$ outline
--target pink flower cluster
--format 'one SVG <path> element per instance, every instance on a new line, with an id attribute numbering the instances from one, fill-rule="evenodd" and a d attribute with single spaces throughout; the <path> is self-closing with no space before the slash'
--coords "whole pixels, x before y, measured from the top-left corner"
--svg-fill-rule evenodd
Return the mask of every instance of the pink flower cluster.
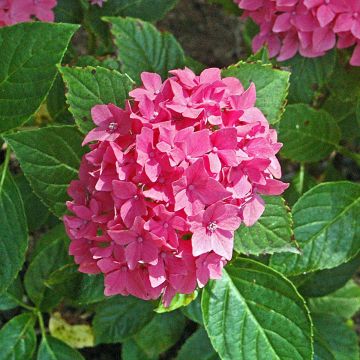
<path id="1" fill-rule="evenodd" d="M 99 5 L 97 6 L 102 7 L 104 2 L 107 0 L 90 0 L 92 6 L 93 5 Z"/>
<path id="2" fill-rule="evenodd" d="M 143 86 L 130 92 L 131 99 L 124 110 L 112 104 L 92 107 L 92 118 L 97 127 L 88 133 L 82 144 L 90 144 L 91 151 L 83 157 L 78 180 L 72 181 L 68 191 L 73 200 L 66 205 L 73 214 L 63 218 L 71 241 L 70 250 L 82 273 L 105 273 L 105 295 L 128 294 L 144 299 L 156 299 L 162 294 L 164 302 L 167 306 L 176 293 L 192 293 L 198 286 L 203 287 L 209 280 L 221 277 L 222 268 L 232 256 L 234 232 L 242 222 L 249 227 L 255 223 L 264 210 L 264 204 L 259 194 L 279 195 L 288 187 L 276 178 L 281 177 L 281 168 L 275 155 L 281 147 L 275 130 L 271 129 L 262 112 L 255 106 L 256 92 L 254 83 L 246 91 L 239 80 L 233 77 L 221 78 L 220 70 L 215 68 L 206 69 L 198 76 L 186 69 L 169 71 L 173 76 L 162 82 L 160 75 L 144 72 L 141 76 Z"/>
<path id="3" fill-rule="evenodd" d="M 255 23 L 259 25 L 261 31 L 253 38 L 253 52 L 257 51 L 263 46 L 267 44 L 271 58 L 277 56 L 278 61 L 283 61 L 293 57 L 298 52 L 305 57 L 317 57 L 322 56 L 337 45 L 338 48 L 347 48 L 355 45 L 355 49 L 349 63 L 354 66 L 360 66 L 360 0 L 235 0 L 241 9 L 245 10 L 244 16 L 252 18 Z"/>
<path id="4" fill-rule="evenodd" d="M 57 5 L 57 0 L 0 0 L 0 27 L 12 25 L 17 23 L 26 22 L 32 21 L 32 17 L 35 17 L 41 21 L 52 22 L 54 21 L 54 17 L 53 8 Z"/>

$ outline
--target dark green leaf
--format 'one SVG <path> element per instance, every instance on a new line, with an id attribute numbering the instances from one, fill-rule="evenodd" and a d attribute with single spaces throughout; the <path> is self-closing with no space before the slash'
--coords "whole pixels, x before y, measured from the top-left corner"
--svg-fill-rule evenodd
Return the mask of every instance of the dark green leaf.
<path id="1" fill-rule="evenodd" d="M 68 239 L 62 224 L 52 230 L 53 238 L 49 242 L 50 236 L 49 234 L 45 239 L 46 244 L 42 246 L 41 250 L 34 256 L 25 274 L 24 283 L 27 293 L 30 298 L 41 310 L 45 311 L 49 310 L 59 302 L 61 298 L 61 294 L 59 294 L 47 286 L 47 282 L 53 272 L 66 264 L 72 262 L 71 258 L 68 254 Z M 62 229 L 62 233 L 60 236 L 60 226 Z M 40 238 L 40 243 L 43 241 Z"/>
<path id="2" fill-rule="evenodd" d="M 203 320 L 201 308 L 201 294 L 199 294 L 198 297 L 187 306 L 186 307 L 182 307 L 181 310 L 186 317 L 195 322 L 201 325 L 203 325 Z"/>
<path id="3" fill-rule="evenodd" d="M 45 98 L 51 87 L 56 75 L 56 64 L 60 63 L 71 37 L 79 26 L 67 24 L 54 24 L 39 22 L 17 24 L 10 27 L 1 27 L 0 32 L 0 45 L 1 49 L 0 66 L 0 132 L 15 128 L 26 122 L 37 110 Z"/>
<path id="4" fill-rule="evenodd" d="M 185 326 L 185 318 L 180 311 L 174 311 L 174 312 L 156 315 L 143 329 L 134 336 L 134 340 L 149 358 L 153 358 L 164 352 L 174 345 L 178 341 L 181 336 Z"/>
<path id="5" fill-rule="evenodd" d="M 324 313 L 337 315 L 345 319 L 351 318 L 360 308 L 360 288 L 358 284 L 351 280 L 342 288 L 324 297 L 318 298 L 313 298 L 308 300 L 309 308 L 312 313 Z"/>
<path id="6" fill-rule="evenodd" d="M 236 77 L 241 81 L 243 86 L 246 88 L 253 82 L 255 84 L 257 96 L 256 105 L 263 113 L 271 125 L 277 123 L 280 119 L 283 113 L 289 85 L 289 78 L 290 74 L 286 71 L 275 69 L 270 65 L 266 65 L 259 63 L 250 63 L 240 62 L 237 64 L 229 67 L 222 72 L 222 76 L 232 76 Z"/>
<path id="7" fill-rule="evenodd" d="M 10 144 L 14 151 L 23 171 L 36 195 L 59 217 L 63 215 L 66 209 L 65 201 L 68 200 L 67 189 L 70 182 L 78 176 L 78 171 L 80 163 L 80 159 L 85 150 L 81 147 L 82 135 L 72 126 L 59 126 L 55 127 L 49 127 L 15 133 L 5 137 L 6 141 Z"/>
<path id="8" fill-rule="evenodd" d="M 303 176 L 299 173 L 295 175 L 291 182 L 290 187 L 285 191 L 284 196 L 287 202 L 292 207 L 302 194 L 309 190 L 313 187 L 317 185 L 316 179 L 306 172 L 304 172 Z"/>
<path id="9" fill-rule="evenodd" d="M 115 296 L 99 304 L 93 321 L 94 334 L 96 343 L 119 343 L 129 338 L 141 330 L 156 314 L 153 310 L 153 305 L 150 301 L 145 301 L 132 297 Z"/>
<path id="10" fill-rule="evenodd" d="M 125 100 L 129 97 L 128 94 L 132 87 L 130 79 L 125 75 L 121 74 L 115 70 L 111 70 L 100 67 L 72 68 L 63 66 L 60 70 L 68 90 L 66 95 L 70 111 L 74 116 L 76 122 L 82 132 L 86 133 L 94 127 L 91 117 L 91 108 L 96 105 L 112 103 L 123 108 Z"/>
<path id="11" fill-rule="evenodd" d="M 328 113 L 322 110 L 317 111 L 304 104 L 288 105 L 285 112 L 279 128 L 279 139 L 284 145 L 281 152 L 284 156 L 292 160 L 302 162 L 313 162 L 321 160 L 330 154 L 338 144 L 340 139 L 340 131 L 336 122 Z"/>
<path id="12" fill-rule="evenodd" d="M 312 359 L 312 333 L 310 317 L 304 301 L 298 293 L 292 283 L 275 271 L 268 267 L 252 260 L 239 258 L 224 269 L 222 279 L 210 282 L 203 292 L 202 307 L 205 326 L 213 346 L 223 360 L 231 359 L 256 359 L 260 360 L 277 359 Z"/>
<path id="13" fill-rule="evenodd" d="M 265 210 L 257 223 L 251 227 L 247 227 L 243 225 L 235 232 L 235 242 L 234 247 L 237 252 L 256 255 L 263 254 L 271 254 L 279 252 L 290 252 L 299 253 L 296 243 L 292 239 L 292 222 L 290 210 L 286 205 L 283 198 L 276 196 L 263 197 L 266 203 Z"/>
<path id="14" fill-rule="evenodd" d="M 0 217 L 1 221 L 0 230 L 0 254 L 2 254 L 2 259 L 0 263 L 0 293 L 4 292 L 10 284 L 14 281 L 16 276 L 22 267 L 25 260 L 25 255 L 28 245 L 28 239 L 26 219 L 23 202 L 19 191 L 10 173 L 2 167 L 0 167 Z"/>
<path id="15" fill-rule="evenodd" d="M 209 3 L 214 4 L 218 4 L 222 6 L 228 13 L 240 16 L 242 12 L 237 4 L 232 0 L 209 0 Z"/>
<path id="16" fill-rule="evenodd" d="M 37 360 L 85 360 L 83 356 L 76 350 L 72 348 L 63 342 L 57 339 L 50 336 L 45 337 L 47 338 L 43 337 L 41 343 L 39 347 L 37 356 Z"/>
<path id="17" fill-rule="evenodd" d="M 55 14 L 55 21 L 57 22 L 72 23 L 76 24 L 77 23 L 81 23 L 83 15 L 82 7 L 81 5 L 81 1 L 79 0 L 73 1 L 75 0 L 58 0 L 56 6 L 54 10 Z"/>
<path id="18" fill-rule="evenodd" d="M 143 350 L 136 342 L 133 338 L 131 338 L 122 343 L 121 350 L 121 359 L 124 360 L 155 360 L 159 358 L 156 356 L 152 358 L 148 357 L 146 353 Z"/>
<path id="19" fill-rule="evenodd" d="M 330 51 L 325 56 L 316 58 L 308 58 L 298 55 L 291 59 L 285 62 L 281 62 L 279 66 L 290 66 L 291 74 L 289 96 L 289 101 L 293 103 L 310 103 L 313 99 L 317 90 L 324 86 L 333 72 L 335 67 L 336 57 L 335 51 Z"/>
<path id="20" fill-rule="evenodd" d="M 183 51 L 174 37 L 170 34 L 165 32 L 161 33 L 151 24 L 137 19 L 127 18 L 112 18 L 105 18 L 112 24 L 111 31 L 115 39 L 115 44 L 118 49 L 118 56 L 119 60 L 122 64 L 123 71 L 129 74 L 131 78 L 138 82 L 140 78 L 140 73 L 146 71 L 159 73 L 163 78 L 167 78 L 169 70 L 185 67 L 185 59 Z"/>
<path id="21" fill-rule="evenodd" d="M 271 266 L 288 275 L 296 275 L 306 272 L 332 268 L 348 261 L 358 253 L 360 248 L 360 224 L 357 220 L 360 212 L 360 184 L 341 182 L 323 183 L 313 188 L 302 196 L 293 207 L 294 230 L 295 238 L 302 250 L 302 255 L 290 254 L 277 254 L 273 255 L 270 262 Z"/>
<path id="22" fill-rule="evenodd" d="M 15 308 L 15 307 L 19 306 L 19 301 L 21 301 L 23 294 L 23 288 L 20 277 L 17 277 L 14 282 L 10 285 L 6 292 L 2 293 L 0 296 L 0 311 L 3 311 Z"/>
<path id="23" fill-rule="evenodd" d="M 356 334 L 349 326 L 344 323 L 342 319 L 333 315 L 325 314 L 313 314 L 314 332 L 314 347 L 315 353 L 314 360 L 356 360 L 360 357 Z"/>
<path id="24" fill-rule="evenodd" d="M 205 330 L 201 327 L 194 333 L 188 338 L 181 348 L 175 360 L 187 360 L 191 359 L 202 360 L 215 360 L 219 359 L 218 355 L 213 348 L 207 334 Z"/>
<path id="25" fill-rule="evenodd" d="M 0 344 L 1 348 L 0 355 L 0 360 L 20 360 L 31 359 L 36 347 L 36 337 L 34 328 L 35 320 L 33 313 L 24 313 L 13 318 L 0 329 Z"/>
<path id="26" fill-rule="evenodd" d="M 25 212 L 29 231 L 34 231 L 40 228 L 46 222 L 50 215 L 49 211 L 32 190 L 30 185 L 24 175 L 19 175 L 14 178 L 16 183 L 21 194 L 25 209 Z"/>

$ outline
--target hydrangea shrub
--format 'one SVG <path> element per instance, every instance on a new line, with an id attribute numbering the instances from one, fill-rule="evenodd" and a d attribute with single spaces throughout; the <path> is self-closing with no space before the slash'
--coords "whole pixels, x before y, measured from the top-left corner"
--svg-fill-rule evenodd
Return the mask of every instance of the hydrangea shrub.
<path id="1" fill-rule="evenodd" d="M 160 29 L 163 25 L 153 24 L 174 7 L 176 0 L 38 1 L 0 0 L 0 134 L 1 138 L 0 199 L 0 249 L 3 256 L 0 265 L 0 359 L 91 359 L 95 358 L 150 359 L 352 359 L 359 359 L 358 339 L 354 330 L 358 317 L 360 294 L 356 276 L 360 262 L 358 165 L 360 70 L 357 66 L 357 1 L 243 0 L 234 2 L 260 27 L 252 40 L 256 52 L 222 69 L 202 64 L 188 56 L 174 36 Z M 239 10 L 232 0 L 214 0 L 228 11 Z M 242 34 L 245 40 L 252 34 L 247 24 Z"/>

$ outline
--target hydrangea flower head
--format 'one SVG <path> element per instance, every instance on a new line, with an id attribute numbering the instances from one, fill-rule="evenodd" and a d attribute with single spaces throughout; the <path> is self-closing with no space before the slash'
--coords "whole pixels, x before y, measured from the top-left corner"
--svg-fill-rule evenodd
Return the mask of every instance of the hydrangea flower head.
<path id="1" fill-rule="evenodd" d="M 49 22 L 54 22 L 54 16 L 53 9 L 57 4 L 57 0 L 0 0 L 0 27 L 12 25 L 17 23 L 26 22 L 32 21 L 32 17 L 36 17 L 38 19 L 42 21 Z"/>
<path id="2" fill-rule="evenodd" d="M 344 48 L 355 46 L 350 65 L 360 66 L 360 1 L 356 0 L 234 0 L 244 12 L 244 17 L 250 17 L 260 28 L 259 33 L 254 37 L 252 45 L 254 53 L 264 45 L 268 46 L 270 57 L 276 57 L 280 61 L 290 59 L 298 52 L 305 57 L 315 57 L 322 56 L 329 50 L 335 47 Z"/>
<path id="3" fill-rule="evenodd" d="M 105 295 L 132 295 L 144 299 L 155 299 L 161 296 L 165 305 L 169 305 L 175 293 L 188 294 L 205 285 L 209 279 L 219 279 L 224 266 L 232 257 L 234 232 L 242 222 L 249 227 L 256 222 L 265 208 L 260 194 L 279 195 L 288 187 L 280 181 L 281 171 L 276 155 L 280 148 L 275 130 L 271 130 L 265 117 L 256 106 L 256 89 L 253 83 L 245 90 L 238 79 L 230 77 L 222 79 L 220 69 L 206 69 L 198 76 L 186 68 L 169 72 L 173 75 L 163 82 L 158 74 L 143 72 L 141 76 L 143 86 L 130 91 L 130 97 L 123 110 L 112 104 L 94 106 L 91 112 L 95 127 L 85 138 L 84 145 L 89 143 L 90 151 L 82 159 L 78 180 L 71 182 L 68 192 L 73 200 L 66 204 L 72 215 L 64 216 L 64 222 L 71 241 L 70 250 L 81 272 L 105 274 Z"/>

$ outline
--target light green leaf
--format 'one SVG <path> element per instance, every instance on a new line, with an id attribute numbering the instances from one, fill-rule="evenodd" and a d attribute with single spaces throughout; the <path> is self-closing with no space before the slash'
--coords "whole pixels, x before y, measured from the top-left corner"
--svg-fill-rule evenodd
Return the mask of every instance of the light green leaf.
<path id="1" fill-rule="evenodd" d="M 346 283 L 360 267 L 360 256 L 357 256 L 352 260 L 335 268 L 317 271 L 305 275 L 301 275 L 291 278 L 298 288 L 298 291 L 305 297 L 321 297 L 331 293 L 343 287 Z"/>
<path id="2" fill-rule="evenodd" d="M 1 221 L 0 230 L 0 254 L 3 255 L 0 264 L 0 293 L 3 293 L 15 279 L 25 260 L 25 255 L 28 245 L 28 239 L 26 219 L 23 202 L 18 188 L 9 172 L 0 166 L 0 217 Z"/>
<path id="3" fill-rule="evenodd" d="M 314 360 L 356 360 L 360 357 L 356 334 L 342 319 L 330 314 L 313 314 L 312 316 L 314 324 L 314 347 L 315 353 Z"/>
<path id="4" fill-rule="evenodd" d="M 25 123 L 37 111 L 50 89 L 57 73 L 56 64 L 60 63 L 73 34 L 78 29 L 78 25 L 62 24 L 55 24 L 38 22 L 23 23 L 8 27 L 1 27 L 0 32 L 0 46 L 1 50 L 0 65 L 0 133 L 17 127 Z"/>
<path id="5" fill-rule="evenodd" d="M 333 293 L 321 298 L 313 298 L 308 300 L 309 307 L 312 313 L 325 313 L 330 314 L 337 315 L 345 319 L 351 318 L 360 308 L 360 288 L 358 284 L 351 280 L 342 288 Z"/>
<path id="6" fill-rule="evenodd" d="M 244 359 L 268 360 L 273 359 L 312 359 L 312 331 L 310 317 L 304 301 L 298 293 L 292 283 L 285 278 L 279 273 L 264 265 L 248 259 L 239 258 L 224 269 L 222 279 L 210 282 L 203 291 L 202 306 L 205 327 L 208 333 L 213 346 L 223 360 Z"/>
<path id="7" fill-rule="evenodd" d="M 47 338 L 43 337 L 41 343 L 39 347 L 37 356 L 37 360 L 85 360 L 83 356 L 76 350 L 72 348 L 63 342 L 57 339 L 50 336 L 45 337 Z"/>
<path id="8" fill-rule="evenodd" d="M 163 78 L 167 78 L 169 70 L 184 67 L 185 59 L 183 51 L 174 37 L 170 34 L 165 32 L 161 33 L 151 24 L 138 19 L 126 18 L 117 18 L 111 17 L 105 19 L 112 24 L 111 31 L 115 39 L 115 44 L 118 49 L 118 58 L 122 65 L 123 71 L 130 75 L 131 78 L 138 82 L 140 78 L 140 73 L 144 71 L 159 73 Z"/>
<path id="9" fill-rule="evenodd" d="M 189 294 L 183 294 L 177 293 L 172 300 L 169 306 L 165 307 L 162 303 L 162 301 L 160 301 L 158 306 L 157 307 L 157 308 L 153 310 L 158 313 L 164 313 L 173 311 L 180 308 L 188 306 L 188 305 L 196 299 L 198 295 L 198 291 L 196 289 L 193 293 Z"/>
<path id="10" fill-rule="evenodd" d="M 121 107 L 123 107 L 126 99 L 130 96 L 128 94 L 132 87 L 130 79 L 125 75 L 121 74 L 115 70 L 111 70 L 101 67 L 89 67 L 84 68 L 74 67 L 75 68 L 65 67 L 59 68 L 62 75 L 68 91 L 66 95 L 70 111 L 73 115 L 77 124 L 82 132 L 86 133 L 94 127 L 91 117 L 91 108 L 96 105 L 112 103 Z"/>
<path id="11" fill-rule="evenodd" d="M 215 360 L 219 359 L 218 355 L 213 348 L 206 332 L 203 328 L 200 328 L 190 336 L 185 342 L 181 348 L 177 355 L 176 360 L 187 360 L 191 359 L 204 360 Z"/>
<path id="12" fill-rule="evenodd" d="M 173 311 L 175 312 L 160 314 L 156 315 L 142 330 L 135 335 L 133 339 L 137 344 L 149 358 L 153 358 L 164 352 L 173 346 L 178 341 L 182 334 L 185 326 L 185 318 L 180 311 Z"/>
<path id="13" fill-rule="evenodd" d="M 72 258 L 68 254 L 68 239 L 62 224 L 60 224 L 51 231 L 53 238 L 51 242 L 47 243 L 33 258 L 25 274 L 24 281 L 25 288 L 29 297 L 41 310 L 46 311 L 55 306 L 61 300 L 61 294 L 59 294 L 50 288 L 46 286 L 47 281 L 53 272 L 64 265 L 64 264 L 72 262 Z M 58 234 L 60 227 L 62 228 L 62 236 Z M 45 239 L 46 243 L 50 237 L 48 234 Z"/>
<path id="14" fill-rule="evenodd" d="M 150 301 L 145 301 L 132 297 L 117 296 L 111 298 L 106 301 L 101 303 L 97 306 L 95 316 L 93 320 L 93 326 L 96 344 L 105 343 L 119 343 L 129 338 L 141 330 L 156 314 L 153 310 L 153 305 Z"/>
<path id="15" fill-rule="evenodd" d="M 302 250 L 302 255 L 290 254 L 276 254 L 272 256 L 270 265 L 276 269 L 287 275 L 296 275 L 306 272 L 333 268 L 352 259 L 360 250 L 360 224 L 358 220 L 360 209 L 360 185 L 345 181 L 339 182 L 323 183 L 313 188 L 302 196 L 293 207 L 294 230 L 295 238 Z"/>
<path id="16" fill-rule="evenodd" d="M 335 149 L 339 142 L 340 138 L 340 130 L 335 120 L 326 112 L 322 110 L 315 110 L 304 104 L 288 105 L 285 112 L 279 128 L 279 139 L 284 144 L 281 152 L 283 156 L 295 161 L 304 162 L 313 162 L 318 161 L 326 157 Z"/>
<path id="17" fill-rule="evenodd" d="M 290 68 L 291 74 L 290 82 L 289 101 L 293 103 L 309 103 L 313 100 L 316 91 L 321 89 L 326 83 L 334 71 L 336 59 L 336 55 L 335 51 L 330 51 L 325 56 L 316 58 L 308 58 L 298 55 L 288 61 L 279 63 L 280 66 L 286 66 Z"/>
<path id="18" fill-rule="evenodd" d="M 266 65 L 259 63 L 251 63 L 239 62 L 239 63 L 228 68 L 222 71 L 222 75 L 227 77 L 232 76 L 237 78 L 241 81 L 243 86 L 246 88 L 253 82 L 255 84 L 257 96 L 256 105 L 263 113 L 271 125 L 278 122 L 283 114 L 289 85 L 289 72 L 275 69 L 270 65 Z"/>
<path id="19" fill-rule="evenodd" d="M 31 359 L 36 347 L 36 337 L 34 327 L 35 319 L 32 313 L 24 313 L 13 318 L 2 327 L 0 331 L 0 341 L 1 347 L 0 356 L 0 360 L 10 360 Z"/>
<path id="20" fill-rule="evenodd" d="M 4 137 L 14 151 L 23 171 L 36 195 L 49 207 L 52 212 L 59 217 L 63 215 L 66 209 L 65 201 L 68 200 L 67 189 L 71 181 L 77 177 L 81 157 L 85 150 L 81 147 L 82 137 L 74 126 L 62 126 L 52 127 L 48 127 L 11 134 Z"/>
<path id="21" fill-rule="evenodd" d="M 270 254 L 282 252 L 288 252 L 299 253 L 296 243 L 292 239 L 292 222 L 290 210 L 286 205 L 283 198 L 276 196 L 268 196 L 264 198 L 266 204 L 264 212 L 256 224 L 250 227 L 247 227 L 243 225 L 235 232 L 235 242 L 234 247 L 237 252 L 256 255 L 263 254 Z"/>

